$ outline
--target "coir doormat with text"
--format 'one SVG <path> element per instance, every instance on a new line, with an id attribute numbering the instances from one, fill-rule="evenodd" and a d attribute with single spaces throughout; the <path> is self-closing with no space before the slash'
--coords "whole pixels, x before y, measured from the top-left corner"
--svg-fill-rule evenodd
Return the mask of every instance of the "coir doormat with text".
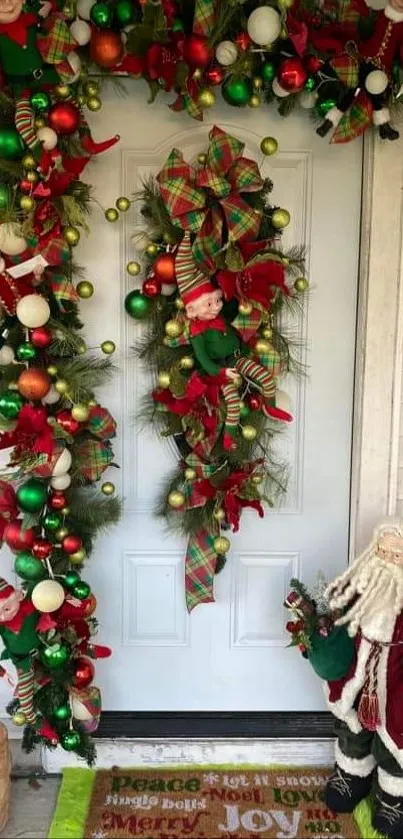
<path id="1" fill-rule="evenodd" d="M 250 768 L 230 767 L 184 767 L 158 769 L 151 768 L 98 770 L 65 769 L 55 813 L 48 839 L 130 839 L 135 836 L 144 839 L 289 839 L 375 839 L 378 835 L 371 829 L 369 805 L 364 801 L 353 816 L 337 815 L 328 810 L 323 800 L 323 791 L 330 769 L 306 767 Z"/>

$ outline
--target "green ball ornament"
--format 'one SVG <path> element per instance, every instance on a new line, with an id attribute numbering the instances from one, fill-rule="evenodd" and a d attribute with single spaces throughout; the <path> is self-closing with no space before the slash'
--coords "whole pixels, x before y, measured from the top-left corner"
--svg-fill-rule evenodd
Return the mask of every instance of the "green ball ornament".
<path id="1" fill-rule="evenodd" d="M 33 344 L 29 342 L 25 342 L 18 347 L 16 351 L 16 356 L 19 361 L 29 361 L 34 359 L 37 355 L 37 351 Z"/>
<path id="2" fill-rule="evenodd" d="M 247 77 L 240 77 L 230 76 L 228 80 L 222 85 L 222 95 L 225 101 L 229 104 L 236 107 L 245 107 L 248 103 L 253 93 L 253 81 Z"/>
<path id="3" fill-rule="evenodd" d="M 49 95 L 44 91 L 36 91 L 31 95 L 30 99 L 30 103 L 32 107 L 35 111 L 40 112 L 46 111 L 50 107 L 51 101 Z"/>
<path id="4" fill-rule="evenodd" d="M 53 647 L 47 647 L 41 654 L 41 661 L 51 670 L 58 670 L 64 667 L 65 664 L 69 661 L 70 655 L 70 648 L 63 644 L 60 644 Z"/>
<path id="5" fill-rule="evenodd" d="M 175 18 L 172 23 L 172 31 L 175 32 L 181 32 L 184 30 L 184 26 L 183 22 L 179 18 Z"/>
<path id="6" fill-rule="evenodd" d="M 132 22 L 134 17 L 134 11 L 133 4 L 132 0 L 118 0 L 115 6 L 115 18 L 118 25 L 123 28 Z"/>
<path id="7" fill-rule="evenodd" d="M 43 520 L 43 524 L 44 528 L 52 532 L 54 532 L 59 529 L 62 523 L 62 518 L 60 514 L 56 512 L 52 511 L 52 512 L 47 513 Z"/>
<path id="8" fill-rule="evenodd" d="M 151 308 L 152 304 L 151 298 L 149 298 L 144 295 L 138 290 L 133 290 L 127 295 L 125 301 L 125 308 L 127 313 L 133 318 L 137 320 L 142 320 L 147 316 Z"/>
<path id="9" fill-rule="evenodd" d="M 117 209 L 121 211 L 121 212 L 125 212 L 129 210 L 131 204 L 130 200 L 126 197 L 122 196 L 117 199 L 116 204 Z"/>
<path id="10" fill-rule="evenodd" d="M 316 85 L 316 82 L 314 77 L 313 76 L 309 76 L 306 82 L 305 81 L 304 89 L 308 91 L 313 91 Z"/>
<path id="11" fill-rule="evenodd" d="M 262 64 L 260 74 L 264 82 L 268 83 L 272 82 L 276 74 L 276 70 L 274 65 L 271 61 L 267 61 Z"/>
<path id="12" fill-rule="evenodd" d="M 17 502 L 21 510 L 30 513 L 35 513 L 40 511 L 46 502 L 47 496 L 47 488 L 43 482 L 35 478 L 31 478 L 19 487 L 17 491 Z"/>
<path id="13" fill-rule="evenodd" d="M 112 6 L 105 2 L 96 2 L 92 7 L 90 13 L 90 18 L 93 23 L 98 27 L 102 29 L 110 27 L 113 17 L 113 13 Z"/>
<path id="14" fill-rule="evenodd" d="M 61 745 L 64 750 L 69 751 L 74 751 L 78 749 L 81 742 L 81 738 L 79 733 L 75 731 L 70 731 L 62 735 L 61 740 Z"/>
<path id="15" fill-rule="evenodd" d="M 4 210 L 8 208 L 10 204 L 11 194 L 10 188 L 8 184 L 0 184 L 0 210 Z"/>
<path id="16" fill-rule="evenodd" d="M 329 97 L 318 103 L 316 107 L 317 112 L 320 117 L 325 117 L 328 112 L 334 107 L 336 106 L 336 99 Z"/>
<path id="17" fill-rule="evenodd" d="M 31 554 L 27 552 L 21 552 L 15 557 L 14 569 L 15 573 L 23 580 L 29 582 L 37 582 L 41 580 L 46 576 L 46 572 L 42 562 Z"/>
<path id="18" fill-rule="evenodd" d="M 244 419 L 248 417 L 250 413 L 250 409 L 246 403 L 242 402 L 241 404 L 240 411 L 240 419 Z"/>
<path id="19" fill-rule="evenodd" d="M 6 418 L 12 420 L 17 419 L 24 402 L 23 398 L 19 392 L 10 389 L 5 391 L 0 397 L 0 413 Z"/>
<path id="20" fill-rule="evenodd" d="M 79 574 L 75 570 L 71 570 L 66 573 L 64 580 L 64 584 L 67 589 L 71 590 L 79 583 L 81 579 Z"/>
<path id="21" fill-rule="evenodd" d="M 13 128 L 3 127 L 0 130 L 0 156 L 10 161 L 21 159 L 24 153 L 24 144 L 17 130 Z"/>
<path id="22" fill-rule="evenodd" d="M 73 596 L 82 601 L 88 598 L 91 593 L 91 589 L 88 583 L 80 580 L 72 587 L 72 592 Z"/>
<path id="23" fill-rule="evenodd" d="M 54 710 L 53 714 L 54 718 L 60 721 L 66 721 L 70 719 L 71 715 L 71 710 L 69 705 L 62 705 Z"/>

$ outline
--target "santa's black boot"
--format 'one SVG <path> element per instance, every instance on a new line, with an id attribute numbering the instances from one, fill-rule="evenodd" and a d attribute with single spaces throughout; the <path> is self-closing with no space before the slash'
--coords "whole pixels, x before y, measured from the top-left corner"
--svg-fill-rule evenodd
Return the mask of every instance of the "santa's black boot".
<path id="1" fill-rule="evenodd" d="M 392 141 L 396 140 L 400 137 L 399 132 L 395 129 L 388 122 L 379 126 L 379 134 L 382 139 L 386 139 Z"/>
<path id="2" fill-rule="evenodd" d="M 319 126 L 316 130 L 316 132 L 320 137 L 324 138 L 334 127 L 334 126 L 331 120 L 327 119 L 325 119 Z"/>
<path id="3" fill-rule="evenodd" d="M 375 813 L 372 820 L 374 828 L 381 833 L 391 839 L 402 839 L 403 835 L 403 778 L 396 777 L 388 774 L 378 768 L 378 783 L 375 796 Z"/>
<path id="4" fill-rule="evenodd" d="M 367 797 L 371 789 L 373 780 L 373 773 L 364 777 L 357 775 L 350 774 L 336 764 L 335 770 L 328 780 L 325 790 L 324 797 L 325 802 L 328 808 L 334 812 L 339 813 L 351 813 L 360 802 Z"/>

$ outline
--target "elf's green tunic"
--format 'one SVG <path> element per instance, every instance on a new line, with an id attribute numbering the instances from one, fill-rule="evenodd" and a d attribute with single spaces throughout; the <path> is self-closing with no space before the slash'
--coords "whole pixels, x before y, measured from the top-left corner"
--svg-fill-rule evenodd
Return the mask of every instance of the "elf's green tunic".
<path id="1" fill-rule="evenodd" d="M 232 367 L 234 364 L 236 354 L 240 347 L 240 341 L 234 329 L 221 318 L 218 318 L 213 321 L 192 324 L 190 340 L 197 360 L 200 366 L 204 372 L 212 376 L 217 376 L 223 368 Z"/>
<path id="2" fill-rule="evenodd" d="M 24 670 L 29 669 L 30 663 L 30 653 L 34 650 L 38 648 L 39 642 L 37 631 L 37 626 L 40 616 L 37 611 L 33 608 L 31 603 L 24 601 L 19 610 L 23 610 L 22 620 L 18 629 L 12 628 L 6 624 L 0 624 L 0 636 L 4 644 L 5 648 L 0 657 L 2 659 L 10 658 L 14 665 Z M 11 621 L 11 626 L 13 626 L 13 621 Z"/>
<path id="3" fill-rule="evenodd" d="M 22 13 L 33 13 L 33 22 L 26 28 L 26 43 L 22 45 L 12 38 L 5 32 L 6 26 L 0 27 L 0 66 L 4 74 L 7 85 L 12 89 L 15 95 L 19 95 L 23 89 L 29 87 L 30 91 L 40 88 L 45 84 L 56 84 L 60 83 L 60 78 L 53 65 L 44 63 L 37 46 L 37 39 L 39 32 L 38 21 L 36 17 L 34 5 L 23 7 Z"/>

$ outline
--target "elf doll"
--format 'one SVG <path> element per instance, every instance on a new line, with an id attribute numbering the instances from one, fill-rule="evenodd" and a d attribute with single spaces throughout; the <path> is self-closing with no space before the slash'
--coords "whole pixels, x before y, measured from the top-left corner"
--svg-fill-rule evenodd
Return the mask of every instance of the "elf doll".
<path id="1" fill-rule="evenodd" d="M 34 669 L 32 662 L 32 653 L 39 649 L 40 641 L 38 634 L 41 630 L 42 625 L 44 630 L 49 628 L 49 616 L 37 612 L 34 607 L 29 597 L 9 584 L 4 579 L 0 577 L 0 636 L 5 648 L 0 657 L 2 659 L 10 659 L 16 668 L 18 681 L 17 692 L 20 708 L 23 713 L 28 724 L 36 727 L 40 735 L 57 742 L 57 735 L 46 721 L 38 719 L 38 715 L 34 708 L 34 686 L 35 682 Z"/>
<path id="2" fill-rule="evenodd" d="M 378 127 L 381 138 L 395 141 L 400 135 L 390 124 L 390 112 L 387 105 L 393 61 L 403 59 L 403 0 L 388 0 L 386 7 L 377 12 L 373 34 L 368 38 L 360 41 L 356 44 L 352 42 L 344 57 L 349 56 L 353 67 L 358 67 L 358 80 L 354 86 L 347 86 L 336 105 L 328 111 L 326 118 L 318 128 L 317 133 L 323 137 L 338 125 L 344 114 L 348 111 L 360 89 L 364 89 L 371 104 L 373 124 Z M 354 0 L 354 4 L 363 18 L 367 18 L 372 11 L 364 0 Z M 328 63 L 337 76 L 338 57 Z M 346 66 L 342 59 L 341 66 L 344 79 L 346 74 Z"/>
<path id="3" fill-rule="evenodd" d="M 273 375 L 260 364 L 245 356 L 247 348 L 241 345 L 241 341 L 235 329 L 225 321 L 221 313 L 223 303 L 221 290 L 217 288 L 196 268 L 192 253 L 190 234 L 186 232 L 175 257 L 175 268 L 178 285 L 187 316 L 190 322 L 190 342 L 201 371 L 209 376 L 218 378 L 226 409 L 223 445 L 226 450 L 235 449 L 237 433 L 240 421 L 241 400 L 236 383 L 241 376 L 252 382 L 255 387 L 260 390 L 264 400 L 263 411 L 266 416 L 285 421 L 291 421 L 291 415 L 275 406 L 276 383 Z"/>

